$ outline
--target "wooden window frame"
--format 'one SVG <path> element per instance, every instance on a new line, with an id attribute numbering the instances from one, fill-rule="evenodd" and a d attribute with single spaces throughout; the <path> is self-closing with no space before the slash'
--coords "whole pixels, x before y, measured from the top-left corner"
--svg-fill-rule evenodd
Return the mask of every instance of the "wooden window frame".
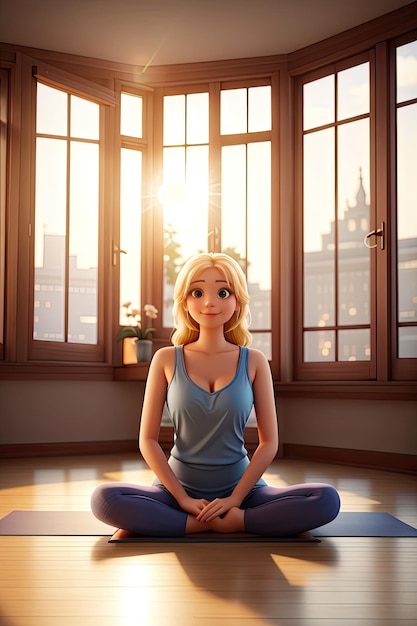
<path id="1" fill-rule="evenodd" d="M 348 58 L 314 70 L 297 78 L 295 83 L 296 113 L 296 158 L 295 173 L 296 205 L 295 238 L 296 262 L 295 325 L 295 357 L 294 378 L 299 381 L 344 380 L 374 380 L 376 376 L 376 357 L 375 350 L 376 342 L 375 327 L 375 297 L 376 293 L 375 282 L 372 278 L 375 267 L 374 255 L 370 254 L 371 291 L 370 295 L 371 303 L 370 321 L 371 359 L 367 361 L 346 362 L 336 360 L 328 363 L 314 362 L 307 362 L 303 360 L 304 346 L 304 276 L 303 257 L 304 253 L 303 244 L 303 139 L 304 135 L 303 126 L 303 86 L 313 80 L 336 74 L 342 71 L 369 61 L 370 71 L 370 177 L 371 192 L 370 224 L 375 220 L 375 192 L 374 160 L 375 148 L 374 141 L 375 135 L 372 111 L 375 100 L 374 95 L 374 61 L 372 50 L 366 53 L 356 54 Z M 340 126 L 339 121 L 335 119 L 333 123 L 328 125 L 336 130 Z M 328 327 L 338 333 L 341 327 L 337 324 Z M 339 278 L 335 274 L 335 280 L 339 285 Z M 334 166 L 337 168 L 337 159 Z"/>
<path id="2" fill-rule="evenodd" d="M 303 321 L 302 309 L 303 293 L 303 272 L 302 253 L 295 254 L 297 284 L 296 297 L 296 329 L 295 333 L 296 351 L 294 370 L 294 381 L 298 381 L 294 387 L 302 391 L 315 383 L 320 397 L 320 385 L 331 385 L 329 392 L 341 394 L 345 382 L 349 382 L 359 397 L 364 397 L 360 381 L 373 385 L 373 391 L 367 391 L 374 397 L 399 397 L 416 397 L 407 381 L 417 381 L 417 363 L 415 359 L 397 359 L 396 298 L 396 228 L 395 115 L 396 111 L 394 70 L 396 46 L 415 39 L 415 31 L 390 42 L 386 40 L 375 45 L 374 55 L 370 49 L 371 76 L 371 229 L 384 222 L 387 232 L 386 249 L 382 250 L 380 246 L 371 251 L 371 317 L 372 354 L 378 350 L 368 368 L 367 363 L 307 363 L 302 361 Z M 304 83 L 327 75 L 356 63 L 357 55 L 351 57 L 322 67 L 315 70 L 309 67 L 309 72 L 296 77 L 294 91 L 296 102 L 296 196 L 295 250 L 301 251 L 303 243 L 302 232 L 302 115 L 300 91 Z M 386 176 L 388 170 L 391 176 Z"/>
<path id="3" fill-rule="evenodd" d="M 417 40 L 417 29 L 391 41 L 388 49 L 389 57 L 389 63 L 390 125 L 391 133 L 389 138 L 392 149 L 389 156 L 390 160 L 390 184 L 391 198 L 390 202 L 391 210 L 390 246 L 392 251 L 390 267 L 391 288 L 390 297 L 390 335 L 391 340 L 389 344 L 390 354 L 390 371 L 392 380 L 409 381 L 417 381 L 417 358 L 398 358 L 398 314 L 397 299 L 398 293 L 397 282 L 398 278 L 397 267 L 398 253 L 396 224 L 397 202 L 397 187 L 396 172 L 397 168 L 396 155 L 396 116 L 398 107 L 396 101 L 396 51 L 397 47 Z M 414 327 L 417 328 L 417 322 Z"/>
<path id="4" fill-rule="evenodd" d="M 105 304 L 107 317 L 104 330 L 104 358 L 103 362 L 28 361 L 28 317 L 21 313 L 29 292 L 27 286 L 28 250 L 24 243 L 30 214 L 30 197 L 26 188 L 30 177 L 29 159 L 31 106 L 27 99 L 28 85 L 33 80 L 33 67 L 49 75 L 52 87 L 66 78 L 67 85 L 87 96 L 90 88 L 99 97 L 116 105 L 121 83 L 154 90 L 153 108 L 150 112 L 152 131 L 149 146 L 149 180 L 153 180 L 153 173 L 161 169 L 162 121 L 162 92 L 184 85 L 194 92 L 196 85 L 210 84 L 217 90 L 222 82 L 257 80 L 271 75 L 277 106 L 274 111 L 272 155 L 273 169 L 272 260 L 274 276 L 272 297 L 273 335 L 273 374 L 278 395 L 286 397 L 349 398 L 408 400 L 417 397 L 417 386 L 411 381 L 393 381 L 391 368 L 393 325 L 392 311 L 378 320 L 377 343 L 386 347 L 386 357 L 378 359 L 377 379 L 373 381 L 339 380 L 296 380 L 294 344 L 295 330 L 294 290 L 297 259 L 297 241 L 294 236 L 296 215 L 295 152 L 296 138 L 294 116 L 296 104 L 293 83 L 302 75 L 342 61 L 374 47 L 376 57 L 375 74 L 377 101 L 375 105 L 381 109 L 376 130 L 377 149 L 387 153 L 385 166 L 379 161 L 375 177 L 380 179 L 388 170 L 388 144 L 393 136 L 384 136 L 381 127 L 387 132 L 389 113 L 386 95 L 389 88 L 385 64 L 391 39 L 407 40 L 407 32 L 417 28 L 417 16 L 413 4 L 324 41 L 284 56 L 231 60 L 209 63 L 160 67 L 150 66 L 138 72 L 136 67 L 4 44 L 0 44 L 1 67 L 9 71 L 10 121 L 7 149 L 7 181 L 6 215 L 7 223 L 5 328 L 7 335 L 4 358 L 0 363 L 0 379 L 67 380 L 146 380 L 147 365 L 121 367 L 121 359 L 114 338 L 118 328 L 118 267 L 112 266 L 113 241 L 117 241 L 117 152 L 119 148 L 115 107 L 106 107 L 105 122 L 106 157 L 105 238 L 104 254 L 108 260 Z M 143 282 L 150 288 L 143 297 L 153 302 L 162 270 L 162 244 L 153 233 L 161 231 L 156 210 L 150 220 L 143 217 L 147 234 L 143 249 Z M 392 182 L 389 178 L 383 190 L 381 181 L 375 191 L 377 210 L 386 216 Z M 391 276 L 393 269 L 386 260 L 386 268 L 379 264 L 382 274 L 380 301 L 387 306 L 392 301 L 384 275 Z M 157 331 L 154 340 L 157 347 L 167 342 L 168 336 L 163 336 Z"/>

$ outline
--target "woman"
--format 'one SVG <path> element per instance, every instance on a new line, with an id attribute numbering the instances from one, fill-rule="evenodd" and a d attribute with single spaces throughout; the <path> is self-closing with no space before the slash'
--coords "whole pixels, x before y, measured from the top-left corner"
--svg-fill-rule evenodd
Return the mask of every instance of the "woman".
<path id="1" fill-rule="evenodd" d="M 252 340 L 246 324 L 249 299 L 245 277 L 238 263 L 226 255 L 203 253 L 190 259 L 179 273 L 174 292 L 174 322 L 173 345 L 156 351 L 150 366 L 142 412 L 139 443 L 142 456 L 158 478 L 148 487 L 117 483 L 98 485 L 92 496 L 91 508 L 97 517 L 108 524 L 142 535 L 175 536 L 211 531 L 222 533 L 241 532 L 273 536 L 290 536 L 328 523 L 338 515 L 340 503 L 337 491 L 332 486 L 321 484 L 305 484 L 282 488 L 268 486 L 262 476 L 276 455 L 278 444 L 277 421 L 272 380 L 268 362 L 262 352 L 247 347 Z M 168 461 L 158 442 L 161 417 L 166 402 L 173 421 L 175 440 Z M 244 446 L 244 428 L 254 406 L 256 416 L 259 443 L 250 461 Z"/>

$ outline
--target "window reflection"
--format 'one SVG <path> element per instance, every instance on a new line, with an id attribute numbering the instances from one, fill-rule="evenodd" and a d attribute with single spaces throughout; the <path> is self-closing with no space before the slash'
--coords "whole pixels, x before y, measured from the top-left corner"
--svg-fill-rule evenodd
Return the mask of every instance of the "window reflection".
<path id="1" fill-rule="evenodd" d="M 335 138 L 333 129 L 328 129 L 309 134 L 304 137 L 304 218 L 303 235 L 304 257 L 304 325 L 308 327 L 334 325 L 335 321 L 334 293 L 335 263 L 334 255 L 335 239 L 334 227 L 331 227 L 335 212 L 334 171 L 334 146 Z M 322 159 L 316 159 L 319 151 Z"/>
<path id="2" fill-rule="evenodd" d="M 271 214 L 271 149 L 270 142 L 256 142 L 243 145 L 225 146 L 222 150 L 222 250 L 237 260 L 243 268 L 247 276 L 250 298 L 251 330 L 269 329 L 271 324 L 271 300 L 270 237 L 265 229 L 265 224 L 270 224 Z M 256 340 L 265 344 L 262 349 L 270 354 L 270 337 L 266 334 Z"/>
<path id="3" fill-rule="evenodd" d="M 142 116 L 143 106 L 142 97 L 126 93 L 121 93 L 120 127 L 120 133 L 123 135 L 138 138 L 142 138 Z"/>
<path id="4" fill-rule="evenodd" d="M 44 134 L 60 136 L 67 136 L 68 112 L 68 97 L 65 92 L 52 88 L 38 82 L 37 87 L 36 129 L 38 134 Z"/>
<path id="5" fill-rule="evenodd" d="M 396 84 L 397 98 L 397 103 L 405 102 L 417 98 L 417 40 L 416 40 L 397 48 L 396 61 L 396 76 L 397 80 Z"/>
<path id="6" fill-rule="evenodd" d="M 370 328 L 354 328 L 370 324 L 370 254 L 363 241 L 370 222 L 370 187 L 369 64 L 365 63 L 304 85 L 304 113 L 303 174 L 304 320 L 304 360 L 308 362 L 370 360 Z M 359 182 L 354 192 L 354 181 L 359 172 Z M 319 127 L 336 121 L 334 125 L 325 129 Z M 334 121 L 334 103 L 339 117 Z M 362 119 L 348 120 L 359 115 Z M 330 326 L 328 331 L 319 330 Z"/>
<path id="7" fill-rule="evenodd" d="M 159 200 L 162 204 L 164 231 L 164 278 L 163 325 L 172 327 L 172 293 L 178 269 L 189 256 L 204 250 L 222 251 L 236 259 L 247 275 L 251 301 L 252 329 L 256 335 L 256 345 L 271 357 L 271 237 L 270 233 L 271 213 L 271 141 L 250 141 L 248 132 L 264 132 L 271 128 L 271 86 L 223 89 L 220 93 L 220 134 L 246 134 L 249 138 L 242 144 L 242 136 L 235 140 L 240 142 L 233 145 L 233 138 L 227 139 L 227 145 L 210 146 L 212 161 L 216 172 L 216 154 L 220 161 L 220 178 L 211 172 L 211 186 L 209 186 L 209 142 L 208 124 L 209 101 L 207 92 L 164 97 L 164 118 L 163 183 L 159 192 Z"/>
<path id="8" fill-rule="evenodd" d="M 303 129 L 307 130 L 333 123 L 334 121 L 334 102 L 335 100 L 334 85 L 335 80 L 334 75 L 329 75 L 318 80 L 305 84 L 303 91 Z"/>
<path id="9" fill-rule="evenodd" d="M 364 361 L 369 360 L 371 355 L 370 340 L 370 329 L 356 329 L 354 330 L 341 330 L 338 334 L 338 361 Z"/>
<path id="10" fill-rule="evenodd" d="M 257 132 L 271 130 L 272 126 L 271 107 L 271 87 L 269 86 L 253 87 L 248 89 L 248 132 Z"/>
<path id="11" fill-rule="evenodd" d="M 244 259 L 244 268 L 246 272 L 246 208 L 247 196 L 246 192 L 247 188 L 247 148 L 245 144 L 239 145 L 227 146 L 222 147 L 222 174 L 221 217 L 222 249 L 237 250 L 238 257 Z"/>
<path id="12" fill-rule="evenodd" d="M 265 131 L 271 130 L 272 126 L 271 99 L 271 87 L 268 85 L 264 86 L 235 89 L 223 89 L 220 94 L 221 98 L 221 116 L 220 121 L 221 127 L 220 131 L 222 135 L 240 134 Z"/>
<path id="13" fill-rule="evenodd" d="M 320 331 L 316 332 L 304 332 L 304 360 L 308 362 L 322 361 L 323 362 L 330 362 L 335 361 L 336 356 L 335 331 Z"/>
<path id="14" fill-rule="evenodd" d="M 397 308 L 398 338 L 397 357 L 402 358 L 417 358 L 417 212 L 415 208 L 415 199 L 417 195 L 417 183 L 415 173 L 415 166 L 417 159 L 417 40 L 397 48 L 396 60 L 397 94 Z"/>
<path id="15" fill-rule="evenodd" d="M 230 90 L 221 90 L 221 135 L 243 133 L 247 132 L 247 89 L 232 89 Z"/>
<path id="16" fill-rule="evenodd" d="M 73 96 L 71 98 L 71 108 L 70 131 L 71 137 L 76 138 L 99 140 L 99 108 L 96 104 L 85 99 Z"/>
<path id="17" fill-rule="evenodd" d="M 123 252 L 119 254 L 120 270 L 120 304 L 119 321 L 120 325 L 125 325 L 126 321 L 123 304 L 130 301 L 134 308 L 141 309 L 141 300 L 140 293 L 141 277 L 140 270 L 141 248 L 140 244 L 142 231 L 141 224 L 142 172 L 142 152 L 138 150 L 122 148 L 121 153 L 120 176 L 120 248 Z"/>
<path id="18" fill-rule="evenodd" d="M 74 343 L 82 342 L 92 344 L 97 343 L 97 323 L 98 311 L 97 307 L 98 281 L 98 230 L 99 208 L 99 154 L 98 145 L 79 142 L 71 142 L 70 149 L 70 166 L 71 170 L 70 187 L 69 251 L 69 266 L 68 271 L 69 279 L 68 310 L 68 341 Z"/>
<path id="19" fill-rule="evenodd" d="M 37 340 L 93 344 L 97 343 L 97 291 L 99 196 L 99 105 L 92 102 L 46 86 L 38 82 L 37 87 L 35 206 L 35 262 L 33 338 Z"/>
<path id="20" fill-rule="evenodd" d="M 369 62 L 346 69 L 337 74 L 338 88 L 337 106 L 338 110 L 337 116 L 338 120 L 342 120 L 364 114 L 369 113 L 370 109 L 369 69 Z"/>

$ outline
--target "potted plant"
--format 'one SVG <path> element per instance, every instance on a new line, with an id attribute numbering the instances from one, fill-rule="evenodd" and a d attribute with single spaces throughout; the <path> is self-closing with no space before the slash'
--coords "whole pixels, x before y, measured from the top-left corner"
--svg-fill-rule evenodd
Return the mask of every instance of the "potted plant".
<path id="1" fill-rule="evenodd" d="M 122 305 L 125 310 L 125 315 L 128 321 L 127 325 L 120 329 L 116 336 L 116 341 L 121 341 L 127 338 L 132 338 L 135 342 L 136 357 L 138 362 L 150 361 L 152 353 L 152 341 L 148 338 L 151 333 L 156 332 L 154 327 L 143 328 L 142 323 L 142 318 L 140 310 L 132 307 L 132 303 L 129 301 Z M 144 311 L 144 316 L 150 319 L 157 319 L 158 311 L 152 304 L 146 304 L 143 309 Z"/>

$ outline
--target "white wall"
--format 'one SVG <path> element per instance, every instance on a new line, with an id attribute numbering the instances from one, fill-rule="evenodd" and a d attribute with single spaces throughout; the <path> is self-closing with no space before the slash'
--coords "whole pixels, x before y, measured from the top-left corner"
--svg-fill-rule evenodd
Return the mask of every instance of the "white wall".
<path id="1" fill-rule="evenodd" d="M 43 381 L 0 381 L 0 443 L 4 444 L 123 440 L 136 439 L 143 395 L 143 382 Z"/>
<path id="2" fill-rule="evenodd" d="M 405 454 L 417 454 L 417 402 L 376 400 L 292 399 L 277 399 L 281 441 L 287 443 L 309 445 Z"/>
<path id="3" fill-rule="evenodd" d="M 44 381 L 0 381 L 0 444 L 133 440 L 137 438 L 144 384 L 138 382 Z M 407 454 L 417 454 L 417 403 L 404 401 L 311 399 L 277 398 L 280 442 Z"/>

